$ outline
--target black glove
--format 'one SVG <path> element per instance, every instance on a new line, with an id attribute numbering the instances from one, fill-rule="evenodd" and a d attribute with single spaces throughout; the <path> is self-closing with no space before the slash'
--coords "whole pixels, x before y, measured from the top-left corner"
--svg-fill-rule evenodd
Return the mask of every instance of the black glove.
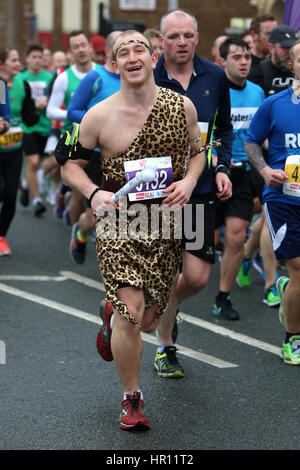
<path id="1" fill-rule="evenodd" d="M 34 101 L 32 98 L 31 93 L 31 89 L 29 83 L 25 80 L 24 83 L 25 96 L 23 100 L 22 106 L 21 115 L 22 120 L 26 126 L 30 127 L 33 126 L 39 122 L 40 116 L 36 110 Z"/>

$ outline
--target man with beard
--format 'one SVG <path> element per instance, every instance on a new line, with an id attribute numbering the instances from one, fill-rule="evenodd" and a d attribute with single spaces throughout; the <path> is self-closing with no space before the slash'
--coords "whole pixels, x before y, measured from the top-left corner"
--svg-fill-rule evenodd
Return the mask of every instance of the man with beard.
<path id="1" fill-rule="evenodd" d="M 282 91 L 291 86 L 293 82 L 293 75 L 289 67 L 290 62 L 289 51 L 297 39 L 295 30 L 289 26 L 285 25 L 279 25 L 271 31 L 269 38 L 270 48 L 270 57 L 260 62 L 260 63 L 252 72 L 250 80 L 262 87 L 267 97 Z"/>

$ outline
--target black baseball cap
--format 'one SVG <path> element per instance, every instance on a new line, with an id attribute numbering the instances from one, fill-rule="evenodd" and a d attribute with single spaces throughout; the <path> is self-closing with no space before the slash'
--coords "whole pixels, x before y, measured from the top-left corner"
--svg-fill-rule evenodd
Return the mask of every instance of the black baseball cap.
<path id="1" fill-rule="evenodd" d="M 294 29 L 289 26 L 285 25 L 279 25 L 273 29 L 270 33 L 269 39 L 269 43 L 276 44 L 274 43 L 278 43 L 282 46 L 285 47 L 289 47 L 293 46 L 297 39 L 296 32 Z"/>

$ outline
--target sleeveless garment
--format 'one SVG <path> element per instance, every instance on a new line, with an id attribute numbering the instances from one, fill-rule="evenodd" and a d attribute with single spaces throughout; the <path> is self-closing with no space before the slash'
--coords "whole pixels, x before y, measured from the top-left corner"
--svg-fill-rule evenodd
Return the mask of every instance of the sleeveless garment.
<path id="1" fill-rule="evenodd" d="M 129 285 L 144 291 L 145 303 L 146 308 L 152 305 L 158 305 L 157 319 L 163 314 L 167 306 L 173 280 L 178 268 L 181 254 L 181 241 L 178 236 L 174 239 L 174 213 L 170 212 L 170 239 L 162 239 L 161 222 L 159 232 L 159 239 L 154 239 L 150 232 L 151 224 L 150 220 L 152 204 L 161 205 L 164 199 L 143 201 L 148 210 L 148 236 L 143 239 L 138 239 L 124 235 L 120 237 L 117 229 L 117 237 L 113 239 L 103 236 L 105 230 L 102 217 L 96 217 L 96 250 L 99 267 L 106 291 L 106 300 L 112 304 L 114 310 L 122 316 L 126 317 L 130 323 L 137 324 L 136 320 L 131 316 L 126 305 L 118 299 L 117 290 L 120 285 Z M 129 147 L 123 154 L 109 158 L 101 155 L 101 162 L 103 174 L 102 189 L 114 192 L 127 183 L 123 164 L 126 161 L 167 156 L 171 156 L 173 171 L 173 181 L 178 181 L 184 177 L 186 169 L 186 164 L 189 153 L 189 143 L 183 97 L 179 94 L 164 88 L 160 88 L 157 99 L 146 121 Z M 135 217 L 130 216 L 130 207 L 134 203 L 127 201 L 127 228 Z M 120 218 L 119 209 L 116 210 L 117 228 Z M 160 212 L 160 222 L 163 217 Z"/>

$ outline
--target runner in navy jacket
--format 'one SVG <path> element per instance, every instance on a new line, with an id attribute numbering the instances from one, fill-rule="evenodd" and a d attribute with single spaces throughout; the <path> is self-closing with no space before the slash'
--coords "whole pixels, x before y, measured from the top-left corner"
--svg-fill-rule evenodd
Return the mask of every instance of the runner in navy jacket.
<path id="1" fill-rule="evenodd" d="M 178 9 L 163 16 L 160 27 L 161 34 L 160 38 L 164 52 L 158 63 L 154 73 L 157 85 L 174 90 L 190 98 L 197 110 L 198 116 L 198 123 L 201 131 L 203 144 L 207 143 L 214 139 L 221 138 L 222 144 L 217 150 L 218 159 L 216 169 L 212 164 L 211 151 L 208 151 L 206 169 L 202 174 L 194 190 L 187 209 L 192 209 L 188 222 L 184 216 L 182 247 L 182 270 L 178 277 L 176 289 L 171 295 L 168 307 L 161 319 L 157 329 L 159 345 L 155 359 L 155 367 L 160 377 L 183 377 L 184 373 L 181 365 L 177 359 L 175 346 L 177 326 L 175 320 L 177 307 L 182 300 L 194 295 L 204 287 L 208 281 L 211 269 L 211 264 L 215 262 L 214 236 L 215 222 L 215 211 L 214 202 L 217 198 L 225 200 L 231 197 L 232 186 L 229 178 L 232 143 L 232 129 L 230 107 L 230 96 L 227 78 L 222 68 L 199 57 L 194 53 L 199 39 L 196 18 L 183 10 Z M 204 208 L 203 215 L 200 211 Z"/>
<path id="2" fill-rule="evenodd" d="M 208 123 L 207 142 L 211 141 L 214 121 L 215 121 L 214 140 L 221 138 L 222 146 L 217 148 L 218 160 L 218 165 L 223 165 L 230 168 L 232 144 L 232 129 L 230 107 L 230 97 L 228 83 L 225 73 L 220 67 L 194 54 L 194 72 L 186 91 L 177 80 L 168 76 L 167 72 L 164 65 L 164 54 L 160 59 L 154 72 L 156 84 L 163 87 L 171 89 L 190 98 L 197 109 L 198 117 L 198 121 L 204 123 Z M 215 189 L 214 167 L 210 164 L 211 151 L 208 151 L 207 165 L 194 191 L 193 195 L 212 193 Z"/>

